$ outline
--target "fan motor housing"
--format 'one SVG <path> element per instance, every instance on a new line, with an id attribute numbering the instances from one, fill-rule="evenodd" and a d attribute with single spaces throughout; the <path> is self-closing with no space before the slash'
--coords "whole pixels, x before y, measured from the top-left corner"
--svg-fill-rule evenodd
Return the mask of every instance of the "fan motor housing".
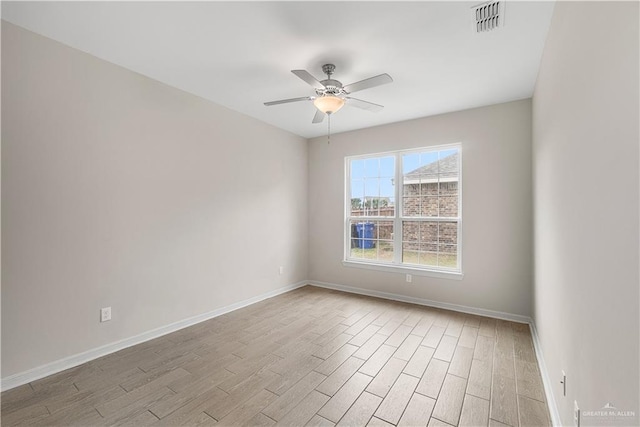
<path id="1" fill-rule="evenodd" d="M 339 81 L 332 79 L 326 79 L 319 82 L 321 83 L 326 87 L 331 87 L 342 88 L 342 83 Z"/>
<path id="2" fill-rule="evenodd" d="M 319 94 L 336 95 L 343 93 L 342 88 L 343 84 L 339 81 L 332 79 L 326 79 L 319 82 L 325 87 L 322 89 L 318 89 L 315 91 Z"/>

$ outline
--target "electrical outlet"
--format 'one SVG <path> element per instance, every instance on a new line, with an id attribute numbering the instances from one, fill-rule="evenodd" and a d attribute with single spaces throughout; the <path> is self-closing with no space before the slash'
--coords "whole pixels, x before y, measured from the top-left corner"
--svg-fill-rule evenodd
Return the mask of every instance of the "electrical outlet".
<path id="1" fill-rule="evenodd" d="M 566 392 L 567 388 L 566 381 L 566 373 L 562 370 L 561 372 L 562 378 L 560 382 L 562 384 L 563 388 L 563 396 L 567 397 L 566 396 Z"/>
<path id="2" fill-rule="evenodd" d="M 573 415 L 574 421 L 574 426 L 576 427 L 580 427 L 580 410 L 577 401 L 574 400 L 574 417 Z"/>
<path id="3" fill-rule="evenodd" d="M 281 276 L 284 272 L 284 268 L 285 267 L 281 266 L 279 268 L 279 273 Z"/>
<path id="4" fill-rule="evenodd" d="M 410 274 L 406 274 L 406 282 L 411 283 L 412 281 L 412 275 Z"/>
<path id="5" fill-rule="evenodd" d="M 103 322 L 110 321 L 111 319 L 111 307 L 105 307 L 107 308 L 102 308 L 100 312 L 100 321 Z"/>

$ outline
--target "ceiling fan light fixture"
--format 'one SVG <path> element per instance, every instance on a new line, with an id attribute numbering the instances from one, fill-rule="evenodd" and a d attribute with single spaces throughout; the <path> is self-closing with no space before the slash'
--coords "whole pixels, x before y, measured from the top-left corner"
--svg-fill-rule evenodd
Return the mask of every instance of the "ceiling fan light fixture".
<path id="1" fill-rule="evenodd" d="M 315 107 L 320 111 L 326 114 L 332 114 L 338 111 L 345 104 L 345 100 L 339 97 L 331 95 L 325 95 L 327 96 L 322 96 L 315 99 L 314 102 Z"/>
<path id="2" fill-rule="evenodd" d="M 331 64 L 325 64 L 322 68 L 323 72 L 327 75 L 327 79 L 319 81 L 311 74 L 305 70 L 291 70 L 292 73 L 314 88 L 315 96 L 310 96 L 278 100 L 263 103 L 266 106 L 270 106 L 301 101 L 312 101 L 317 110 L 312 120 L 314 124 L 320 123 L 324 120 L 325 116 L 329 116 L 341 109 L 344 104 L 349 100 L 349 105 L 355 107 L 373 112 L 382 110 L 383 106 L 359 99 L 353 98 L 350 95 L 355 92 L 375 87 L 392 82 L 394 80 L 387 74 L 382 74 L 346 85 L 344 85 L 339 81 L 332 78 L 333 71 L 335 70 L 335 65 Z M 496 1 L 504 2 L 504 0 L 491 0 Z"/>

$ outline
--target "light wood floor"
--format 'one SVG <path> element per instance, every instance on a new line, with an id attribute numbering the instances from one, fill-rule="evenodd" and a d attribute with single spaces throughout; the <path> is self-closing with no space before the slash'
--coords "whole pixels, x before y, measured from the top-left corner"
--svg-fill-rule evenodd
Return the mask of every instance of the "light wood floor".
<path id="1" fill-rule="evenodd" d="M 529 330 L 527 325 L 349 294 L 308 286 L 104 357 L 66 371 L 2 393 L 2 425 L 92 426 L 97 425 L 265 425 L 426 426 L 536 426 L 551 425 Z"/>

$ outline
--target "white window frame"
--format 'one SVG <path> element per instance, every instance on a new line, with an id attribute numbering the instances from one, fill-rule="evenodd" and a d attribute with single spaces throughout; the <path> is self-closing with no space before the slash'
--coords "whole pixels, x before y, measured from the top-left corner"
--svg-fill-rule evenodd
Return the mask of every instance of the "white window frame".
<path id="1" fill-rule="evenodd" d="M 459 280 L 463 279 L 462 238 L 462 208 L 462 143 L 448 144 L 410 149 L 350 156 L 345 157 L 345 185 L 344 228 L 343 232 L 344 242 L 344 254 L 342 262 L 344 266 L 390 272 Z M 403 217 L 403 156 L 408 154 L 443 151 L 454 148 L 458 150 L 459 161 L 458 184 L 458 217 Z M 350 165 L 352 160 L 368 159 L 374 157 L 395 157 L 395 183 L 394 187 L 395 213 L 394 217 L 372 216 L 351 217 L 351 174 Z M 424 266 L 402 263 L 402 221 L 449 222 L 453 220 L 457 221 L 457 252 L 458 268 L 452 268 L 433 266 Z M 393 240 L 394 252 L 394 259 L 392 263 L 387 263 L 376 260 L 367 260 L 350 258 L 352 237 L 350 221 L 356 218 L 365 221 L 394 221 L 394 236 Z"/>

